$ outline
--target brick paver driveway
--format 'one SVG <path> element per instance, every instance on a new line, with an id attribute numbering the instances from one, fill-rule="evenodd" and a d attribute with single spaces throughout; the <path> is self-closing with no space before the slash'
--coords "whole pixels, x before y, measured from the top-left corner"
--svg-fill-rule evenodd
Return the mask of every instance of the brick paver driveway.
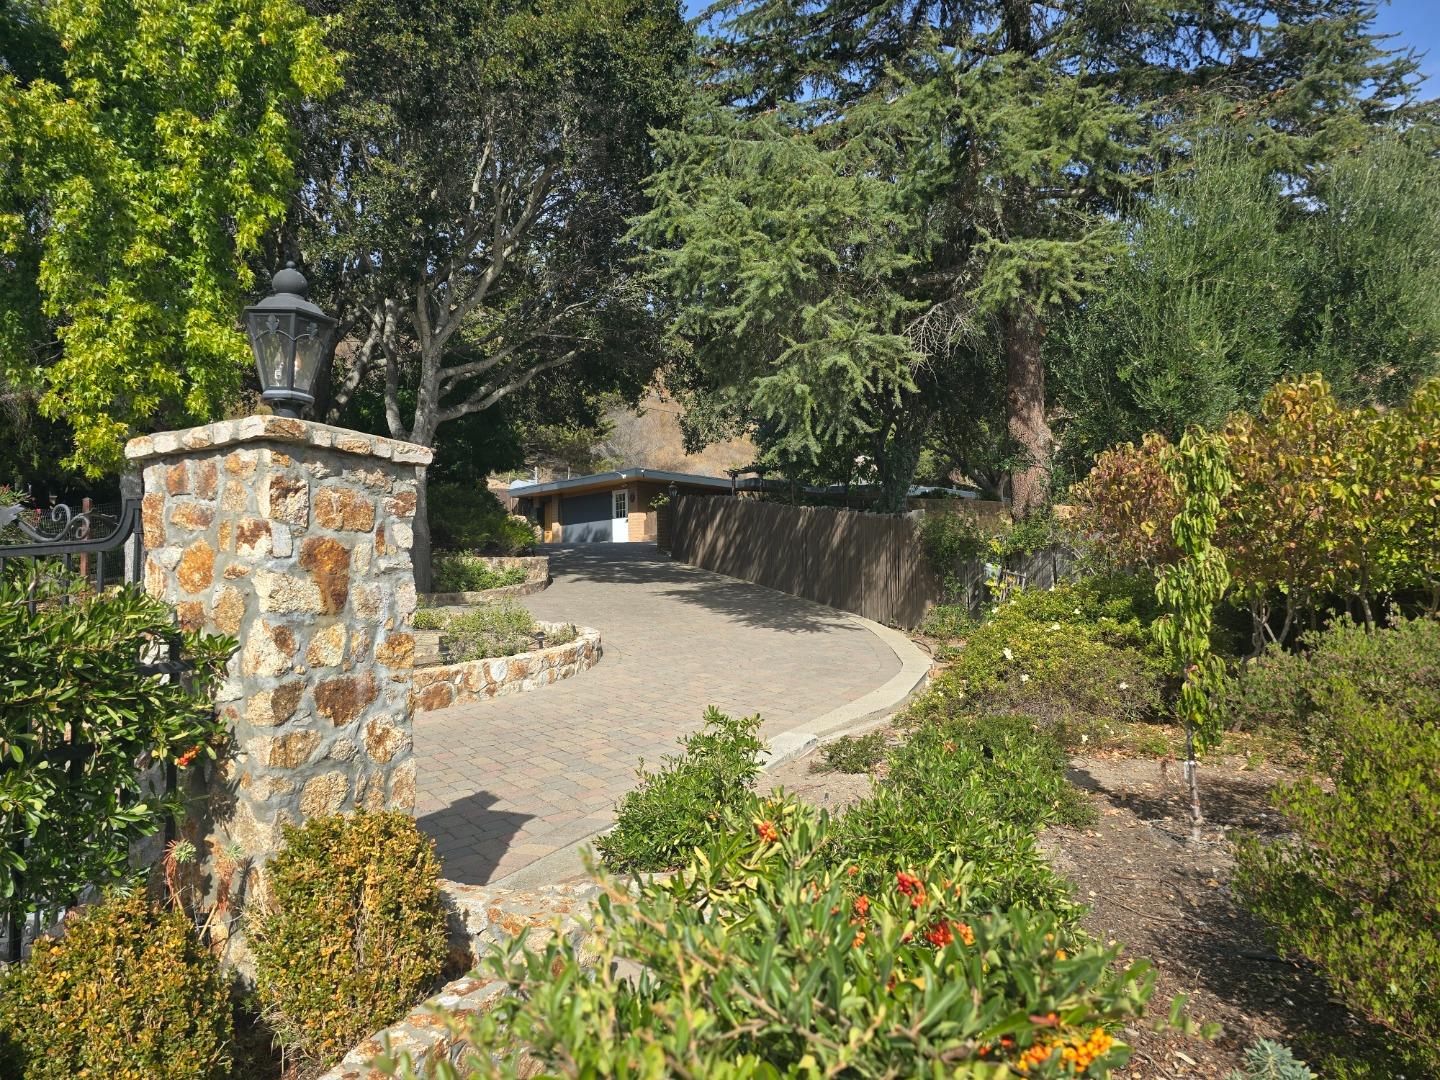
<path id="1" fill-rule="evenodd" d="M 527 693 L 416 715 L 417 814 L 421 828 L 436 839 L 447 877 L 476 885 L 493 882 L 610 824 L 615 800 L 632 785 L 640 758 L 653 765 L 698 723 L 707 704 L 734 714 L 761 714 L 768 737 L 784 732 L 871 692 L 900 670 L 900 661 L 888 646 L 851 616 L 803 600 L 668 560 L 650 544 L 607 544 L 551 550 L 552 587 L 523 601 L 541 620 L 572 621 L 600 629 L 604 653 L 600 664 L 567 680 Z"/>

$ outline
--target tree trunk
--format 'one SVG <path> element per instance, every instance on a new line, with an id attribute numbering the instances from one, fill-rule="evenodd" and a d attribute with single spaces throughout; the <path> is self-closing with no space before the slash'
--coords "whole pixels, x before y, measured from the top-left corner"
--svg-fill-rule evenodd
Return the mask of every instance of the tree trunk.
<path id="1" fill-rule="evenodd" d="M 1014 303 L 1003 314 L 1001 328 L 1007 375 L 1007 431 L 1023 458 L 1011 468 L 1012 512 L 1017 519 L 1030 516 L 1048 506 L 1053 435 L 1046 421 L 1045 367 L 1042 350 L 1044 328 L 1032 304 L 1023 300 Z"/>
<path id="2" fill-rule="evenodd" d="M 423 594 L 431 591 L 431 532 L 428 517 L 428 470 L 420 467 L 417 471 L 415 515 L 413 521 L 413 541 L 412 554 L 417 591 Z"/>

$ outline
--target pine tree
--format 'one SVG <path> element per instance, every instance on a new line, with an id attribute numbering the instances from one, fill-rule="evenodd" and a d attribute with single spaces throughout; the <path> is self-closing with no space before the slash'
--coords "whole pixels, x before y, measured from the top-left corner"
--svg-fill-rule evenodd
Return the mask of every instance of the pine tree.
<path id="1" fill-rule="evenodd" d="M 1358 0 L 1228 0 L 1202 5 L 1166 0 L 1068 5 L 1000 0 L 837 0 L 722 0 L 705 16 L 712 35 L 701 61 L 708 91 L 684 126 L 661 137 L 663 168 L 652 183 L 655 208 L 637 224 L 658 288 L 675 307 L 676 332 L 693 351 L 696 385 L 721 398 L 736 417 L 779 424 L 787 450 L 815 453 L 821 444 L 862 433 L 895 446 L 899 472 L 934 415 L 994 396 L 965 390 L 1001 367 L 1015 511 L 1030 513 L 1045 503 L 1054 440 L 1048 424 L 1044 340 L 1055 315 L 1094 287 L 1124 242 L 1122 216 L 1138 190 L 1185 153 L 1187 126 L 1219 109 L 1254 132 L 1254 151 L 1302 184 L 1312 163 L 1405 107 L 1414 85 L 1414 58 L 1390 51 L 1371 29 L 1374 7 Z M 890 477 L 891 503 L 903 486 Z"/>

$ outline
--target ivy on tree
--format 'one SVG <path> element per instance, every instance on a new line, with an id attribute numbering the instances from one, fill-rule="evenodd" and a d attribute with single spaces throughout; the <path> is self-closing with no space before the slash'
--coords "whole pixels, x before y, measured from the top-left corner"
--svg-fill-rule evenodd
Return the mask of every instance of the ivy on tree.
<path id="1" fill-rule="evenodd" d="M 1214 609 L 1223 597 L 1230 580 L 1224 552 L 1214 543 L 1222 501 L 1230 491 L 1232 480 L 1225 441 L 1219 436 L 1193 429 L 1184 435 L 1176 451 L 1165 460 L 1164 468 L 1181 502 L 1170 529 L 1180 557 L 1157 574 L 1156 598 L 1169 612 L 1153 625 L 1156 638 L 1181 681 L 1175 712 L 1186 733 L 1186 759 L 1184 769 L 1190 792 L 1193 837 L 1197 840 L 1203 818 L 1199 796 L 1196 751 L 1213 745 L 1219 738 L 1219 719 L 1213 698 L 1224 682 L 1224 662 L 1212 653 L 1210 640 Z"/>

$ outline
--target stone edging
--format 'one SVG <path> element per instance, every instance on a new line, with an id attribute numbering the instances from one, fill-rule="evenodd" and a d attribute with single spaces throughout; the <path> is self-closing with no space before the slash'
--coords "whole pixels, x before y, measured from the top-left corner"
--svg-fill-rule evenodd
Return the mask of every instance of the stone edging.
<path id="1" fill-rule="evenodd" d="M 565 644 L 503 657 L 417 667 L 412 674 L 414 712 L 424 712 L 504 695 L 525 692 L 571 676 L 594 665 L 602 656 L 601 637 L 596 629 L 576 626 L 577 638 Z M 537 623 L 547 634 L 568 628 L 569 624 Z"/>
<path id="2" fill-rule="evenodd" d="M 449 916 L 448 927 L 452 969 L 463 965 L 470 973 L 446 984 L 440 991 L 412 1009 L 406 1017 L 358 1044 L 337 1064 L 316 1080 L 377 1080 L 388 1075 L 370 1068 L 373 1060 L 387 1049 L 408 1053 L 414 1066 L 422 1070 L 458 1054 L 465 1044 L 464 1033 L 451 1030 L 437 1014 L 440 1010 L 460 1020 L 484 1011 L 508 991 L 504 982 L 474 971 L 475 964 L 493 945 L 503 947 L 522 934 L 528 949 L 542 949 L 557 933 L 578 945 L 587 931 L 582 917 L 602 888 L 594 880 L 526 892 L 441 880 L 440 885 Z"/>
<path id="3" fill-rule="evenodd" d="M 543 591 L 551 584 L 548 556 L 519 556 L 507 557 L 482 557 L 482 561 L 492 570 L 518 566 L 526 570 L 528 579 L 517 584 L 486 590 L 461 592 L 420 594 L 422 606 L 435 607 L 464 606 L 529 595 Z"/>

